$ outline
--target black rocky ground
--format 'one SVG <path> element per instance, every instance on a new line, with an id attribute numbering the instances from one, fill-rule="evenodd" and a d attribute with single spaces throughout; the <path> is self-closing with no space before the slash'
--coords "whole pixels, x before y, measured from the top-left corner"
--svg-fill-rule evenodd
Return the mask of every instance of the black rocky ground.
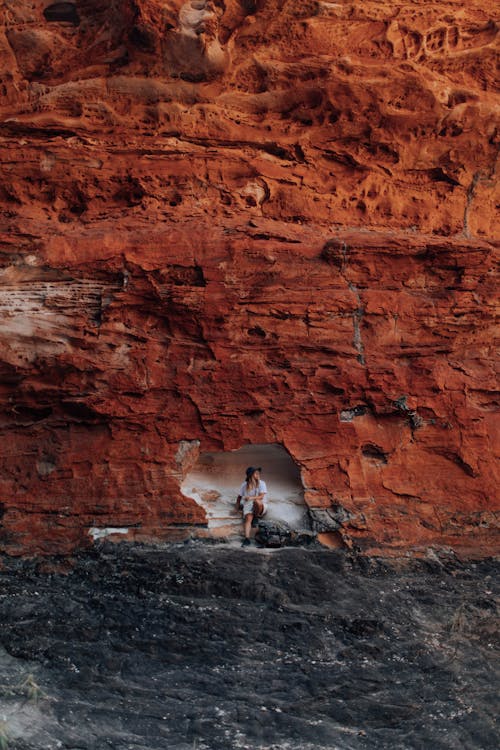
<path id="1" fill-rule="evenodd" d="M 107 546 L 73 559 L 70 572 L 63 575 L 51 561 L 2 560 L 0 572 L 0 749 L 14 750 L 216 750 L 245 748 L 275 750 L 377 750 L 498 750 L 500 740 L 496 719 L 499 712 L 499 635 L 495 592 L 497 567 L 493 561 L 463 564 L 454 558 L 389 563 L 316 548 L 269 551 L 193 542 L 172 547 Z"/>

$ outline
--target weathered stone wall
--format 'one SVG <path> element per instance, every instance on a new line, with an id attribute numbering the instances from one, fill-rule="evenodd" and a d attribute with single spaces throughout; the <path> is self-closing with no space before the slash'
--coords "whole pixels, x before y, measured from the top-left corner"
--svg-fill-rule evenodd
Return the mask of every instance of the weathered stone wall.
<path id="1" fill-rule="evenodd" d="M 372 551 L 450 545 L 478 555 L 498 549 L 498 500 L 495 347 L 495 226 L 498 95 L 494 94 L 499 12 L 484 2 L 367 3 L 229 0 L 225 2 L 83 1 L 75 4 L 5 0 L 0 34 L 1 148 L 0 217 L 0 413 L 3 449 L 0 482 L 0 547 L 12 553 L 64 551 L 90 543 L 89 528 L 121 527 L 136 539 L 182 535 L 206 521 L 202 508 L 179 492 L 186 472 L 180 442 L 199 440 L 201 451 L 232 450 L 248 443 L 281 443 L 299 466 L 308 506 L 335 509 L 344 543 Z"/>
<path id="2" fill-rule="evenodd" d="M 52 750 L 59 747 L 86 750 L 160 749 L 191 750 L 282 750 L 384 750 L 388 748 L 491 749 L 498 747 L 499 569 L 491 560 L 462 564 L 446 552 L 423 560 L 385 561 L 323 550 L 245 551 L 195 542 L 162 549 L 141 545 L 107 545 L 61 559 L 21 560 L 0 556 L 0 697 L 2 737 L 9 750 Z"/>

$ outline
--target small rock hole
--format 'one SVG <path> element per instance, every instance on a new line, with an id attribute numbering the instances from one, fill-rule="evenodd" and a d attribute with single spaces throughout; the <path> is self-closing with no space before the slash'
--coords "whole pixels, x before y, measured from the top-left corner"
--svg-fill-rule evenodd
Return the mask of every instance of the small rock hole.
<path id="1" fill-rule="evenodd" d="M 259 326 L 256 326 L 249 329 L 248 330 L 248 334 L 251 336 L 256 336 L 261 338 L 265 338 L 266 334 L 264 330 Z"/>
<path id="2" fill-rule="evenodd" d="M 383 464 L 387 464 L 387 453 L 380 447 L 373 443 L 369 443 L 362 446 L 362 453 L 366 458 L 383 463 Z"/>
<path id="3" fill-rule="evenodd" d="M 68 2 L 61 2 L 59 3 L 55 3 L 45 8 L 43 12 L 45 19 L 49 22 L 58 22 L 69 23 L 75 26 L 80 25 L 80 18 L 74 3 Z"/>

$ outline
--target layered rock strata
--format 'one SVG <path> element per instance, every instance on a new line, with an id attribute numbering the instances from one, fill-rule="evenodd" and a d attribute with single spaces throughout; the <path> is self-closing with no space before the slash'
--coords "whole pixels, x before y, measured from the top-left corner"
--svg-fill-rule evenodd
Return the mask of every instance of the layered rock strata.
<path id="1" fill-rule="evenodd" d="M 1 558 L 0 644 L 2 735 L 10 750 L 51 750 L 55 748 L 161 750 L 172 747 L 178 750 L 278 750 L 385 750 L 389 747 L 488 750 L 498 747 L 498 672 L 499 656 L 498 567 L 491 560 L 462 564 L 451 556 L 393 564 L 324 550 L 282 550 L 276 553 L 236 550 L 195 542 L 165 549 L 134 545 L 107 545 L 63 561 L 48 558 L 41 563 Z"/>
<path id="2" fill-rule="evenodd" d="M 86 0 L 74 4 L 5 0 L 0 33 L 1 124 L 0 323 L 0 407 L 3 450 L 0 484 L 0 546 L 11 554 L 61 552 L 92 543 L 92 530 L 112 529 L 133 539 L 183 536 L 207 524 L 203 508 L 181 493 L 180 485 L 201 451 L 228 451 L 250 444 L 281 444 L 299 468 L 306 501 L 316 528 L 331 543 L 387 552 L 447 545 L 477 556 L 498 550 L 498 436 L 495 343 L 498 99 L 494 89 L 499 17 L 484 2 L 338 3 L 275 0 L 195 2 L 139 0 L 116 3 Z"/>

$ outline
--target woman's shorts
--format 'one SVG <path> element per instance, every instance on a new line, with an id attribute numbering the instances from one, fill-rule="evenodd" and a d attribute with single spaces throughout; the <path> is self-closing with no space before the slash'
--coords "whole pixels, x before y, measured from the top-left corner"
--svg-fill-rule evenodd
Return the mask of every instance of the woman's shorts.
<path id="1" fill-rule="evenodd" d="M 243 504 L 243 508 L 242 513 L 243 517 L 244 517 L 249 514 L 253 514 L 253 506 L 254 500 L 249 500 L 251 501 L 245 501 Z M 263 514 L 264 516 L 267 511 L 267 503 L 263 502 Z"/>

